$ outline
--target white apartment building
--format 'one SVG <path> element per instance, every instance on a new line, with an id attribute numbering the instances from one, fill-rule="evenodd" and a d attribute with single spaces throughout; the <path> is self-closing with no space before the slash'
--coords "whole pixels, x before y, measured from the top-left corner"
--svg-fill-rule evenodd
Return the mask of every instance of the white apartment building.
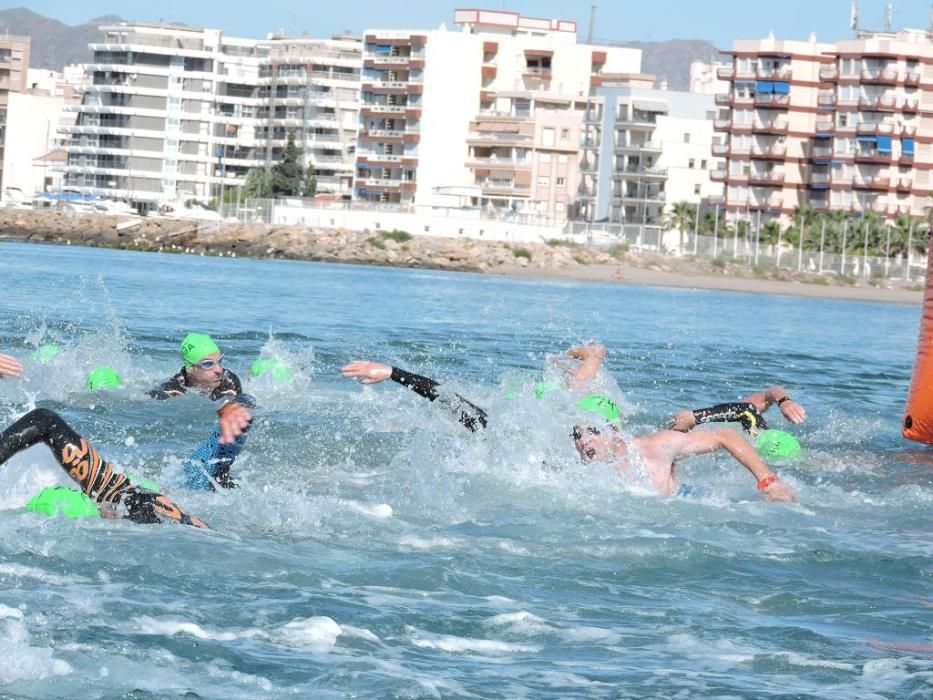
<path id="1" fill-rule="evenodd" d="M 602 86 L 595 88 L 586 121 L 585 152 L 579 190 L 579 214 L 584 220 L 659 227 L 676 202 L 688 202 L 695 205 L 722 197 L 722 185 L 711 180 L 710 173 L 719 167 L 719 160 L 712 156 L 714 101 L 711 96 L 686 92 L 658 90 L 638 85 L 651 85 L 651 76 L 620 76 L 616 81 L 605 80 Z"/>
<path id="2" fill-rule="evenodd" d="M 488 209 L 563 219 L 574 204 L 582 122 L 590 88 L 603 72 L 639 71 L 641 54 L 639 50 L 576 43 L 576 23 L 557 19 L 536 19 L 505 11 L 455 10 L 454 19 L 461 31 L 437 30 L 399 31 L 367 30 L 364 37 L 363 77 L 355 197 L 360 200 L 406 204 L 432 204 L 443 191 L 461 192 L 466 203 Z"/>
<path id="3" fill-rule="evenodd" d="M 102 27 L 103 41 L 89 45 L 95 57 L 87 67 L 90 77 L 75 125 L 64 130 L 72 136 L 66 147 L 65 184 L 80 191 L 128 200 L 143 212 L 178 198 L 192 197 L 202 200 L 223 196 L 226 188 L 241 187 L 250 168 L 268 167 L 279 160 L 290 132 L 302 151 L 303 165 L 319 176 L 318 190 L 348 195 L 356 120 L 356 88 L 359 76 L 359 43 L 349 39 L 310 40 L 273 36 L 264 41 L 226 37 L 218 30 L 161 24 L 127 23 Z"/>
<path id="4" fill-rule="evenodd" d="M 715 96 L 727 92 L 730 87 L 729 82 L 719 77 L 719 69 L 729 67 L 731 62 L 693 60 L 690 65 L 689 74 L 689 92 Z"/>
<path id="5" fill-rule="evenodd" d="M 817 211 L 840 210 L 858 215 L 873 212 L 887 220 L 906 215 L 922 217 L 933 188 L 933 33 L 913 30 L 894 32 L 862 32 L 854 39 L 828 44 L 773 39 L 736 41 L 731 52 L 732 64 L 719 69 L 719 77 L 730 81 L 730 91 L 716 97 L 720 110 L 715 129 L 723 136 L 713 147 L 713 155 L 727 157 L 727 166 L 713 177 L 726 183 L 726 208 L 733 212 L 760 211 L 766 216 L 787 222 L 797 207 L 807 203 Z"/>
<path id="6" fill-rule="evenodd" d="M 0 163 L 4 162 L 8 136 L 7 128 L 8 106 L 11 95 L 26 90 L 31 42 L 29 37 L 7 35 L 0 37 Z M 0 193 L 4 184 L 4 172 L 0 169 Z"/>

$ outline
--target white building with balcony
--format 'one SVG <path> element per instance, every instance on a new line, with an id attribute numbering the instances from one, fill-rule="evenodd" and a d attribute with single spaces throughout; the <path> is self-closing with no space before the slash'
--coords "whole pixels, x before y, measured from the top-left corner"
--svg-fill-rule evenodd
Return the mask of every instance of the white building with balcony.
<path id="1" fill-rule="evenodd" d="M 619 223 L 642 227 L 660 227 L 677 202 L 686 202 L 697 205 L 722 198 L 722 185 L 711 180 L 711 173 L 720 167 L 718 158 L 712 156 L 714 101 L 712 96 L 707 95 L 629 86 L 630 78 L 615 84 L 606 84 L 595 89 L 584 140 L 586 154 L 581 168 L 580 197 L 581 218 L 591 221 Z"/>
<path id="2" fill-rule="evenodd" d="M 574 205 L 583 115 L 591 88 L 603 72 L 639 71 L 641 54 L 640 50 L 577 44 L 574 21 L 529 18 L 510 11 L 455 10 L 454 21 L 462 31 L 436 30 L 400 31 L 366 30 L 364 40 L 361 117 L 354 198 L 375 202 L 431 205 L 447 190 L 472 191 L 468 204 L 488 210 L 550 218 L 565 218 Z"/>

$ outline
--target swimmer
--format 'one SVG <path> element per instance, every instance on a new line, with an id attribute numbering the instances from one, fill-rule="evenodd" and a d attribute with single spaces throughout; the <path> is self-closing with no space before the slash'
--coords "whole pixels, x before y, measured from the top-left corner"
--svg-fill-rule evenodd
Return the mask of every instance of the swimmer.
<path id="1" fill-rule="evenodd" d="M 97 505 L 102 516 L 108 518 L 122 517 L 141 524 L 172 522 L 203 528 L 208 527 L 202 520 L 185 512 L 164 495 L 132 484 L 126 475 L 115 471 L 112 464 L 106 462 L 92 445 L 75 431 L 57 414 L 47 409 L 39 408 L 29 412 L 0 434 L 0 465 L 7 462 L 13 455 L 43 441 L 51 450 L 58 463 L 78 485 L 83 493 Z M 228 431 L 235 432 L 235 425 L 229 424 Z"/>
<path id="2" fill-rule="evenodd" d="M 674 495 L 679 491 L 675 471 L 677 462 L 692 456 L 725 450 L 754 476 L 763 498 L 770 501 L 793 502 L 797 500 L 794 490 L 776 476 L 748 441 L 738 432 L 729 427 L 688 433 L 671 430 L 664 430 L 626 440 L 616 425 L 610 424 L 603 429 L 578 425 L 571 430 L 575 446 L 583 462 L 601 461 L 609 463 L 622 473 L 627 472 L 634 453 L 638 455 L 646 468 L 652 486 L 662 495 Z M 485 412 L 458 394 L 444 391 L 438 382 L 385 364 L 357 359 L 340 369 L 344 377 L 358 378 L 363 384 L 374 384 L 390 379 L 433 401 L 437 401 L 456 417 L 459 422 L 474 433 L 488 425 L 488 417 Z"/>
<path id="3" fill-rule="evenodd" d="M 178 373 L 148 393 L 151 397 L 162 400 L 185 394 L 191 388 L 212 400 L 224 402 L 217 412 L 220 419 L 209 437 L 199 445 L 183 466 L 184 487 L 200 490 L 214 490 L 216 483 L 225 489 L 237 486 L 230 475 L 230 469 L 245 444 L 247 430 L 252 417 L 244 408 L 254 408 L 254 398 L 242 392 L 242 385 L 237 375 L 223 366 L 223 356 L 210 336 L 197 333 L 189 333 L 180 345 L 184 364 Z M 238 428 L 236 435 L 224 430 L 224 419 L 228 414 Z"/>
<path id="4" fill-rule="evenodd" d="M 0 353 L 0 379 L 6 376 L 11 377 L 15 377 L 20 375 L 23 369 L 21 363 L 14 357 Z"/>

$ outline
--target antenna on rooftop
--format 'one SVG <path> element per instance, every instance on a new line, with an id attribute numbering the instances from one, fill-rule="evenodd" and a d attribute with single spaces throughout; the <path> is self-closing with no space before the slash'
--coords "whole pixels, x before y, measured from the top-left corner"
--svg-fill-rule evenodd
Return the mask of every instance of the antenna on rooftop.
<path id="1" fill-rule="evenodd" d="M 597 8 L 596 4 L 592 4 L 591 9 L 589 25 L 587 37 L 587 44 L 591 44 L 593 37 L 593 32 L 595 21 L 595 16 Z"/>
<path id="2" fill-rule="evenodd" d="M 850 27 L 853 31 L 858 32 L 859 28 L 859 7 L 857 2 L 852 2 L 851 6 L 850 15 Z"/>
<path id="3" fill-rule="evenodd" d="M 893 4 L 888 4 L 885 6 L 884 17 L 884 32 L 891 32 L 893 25 L 893 11 L 894 7 Z"/>

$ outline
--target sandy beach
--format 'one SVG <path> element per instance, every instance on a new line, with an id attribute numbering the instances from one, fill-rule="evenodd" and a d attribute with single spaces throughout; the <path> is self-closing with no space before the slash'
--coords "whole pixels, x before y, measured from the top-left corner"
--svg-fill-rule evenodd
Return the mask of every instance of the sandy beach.
<path id="1" fill-rule="evenodd" d="M 494 274 L 501 274 L 582 281 L 712 290 L 822 298 L 907 304 L 921 304 L 924 292 L 914 289 L 854 286 L 823 285 L 793 281 L 766 280 L 731 276 L 680 272 L 670 272 L 626 265 L 594 264 L 590 265 L 555 269 L 525 268 L 517 266 L 504 266 L 495 270 Z M 622 278 L 612 277 L 620 269 Z"/>

